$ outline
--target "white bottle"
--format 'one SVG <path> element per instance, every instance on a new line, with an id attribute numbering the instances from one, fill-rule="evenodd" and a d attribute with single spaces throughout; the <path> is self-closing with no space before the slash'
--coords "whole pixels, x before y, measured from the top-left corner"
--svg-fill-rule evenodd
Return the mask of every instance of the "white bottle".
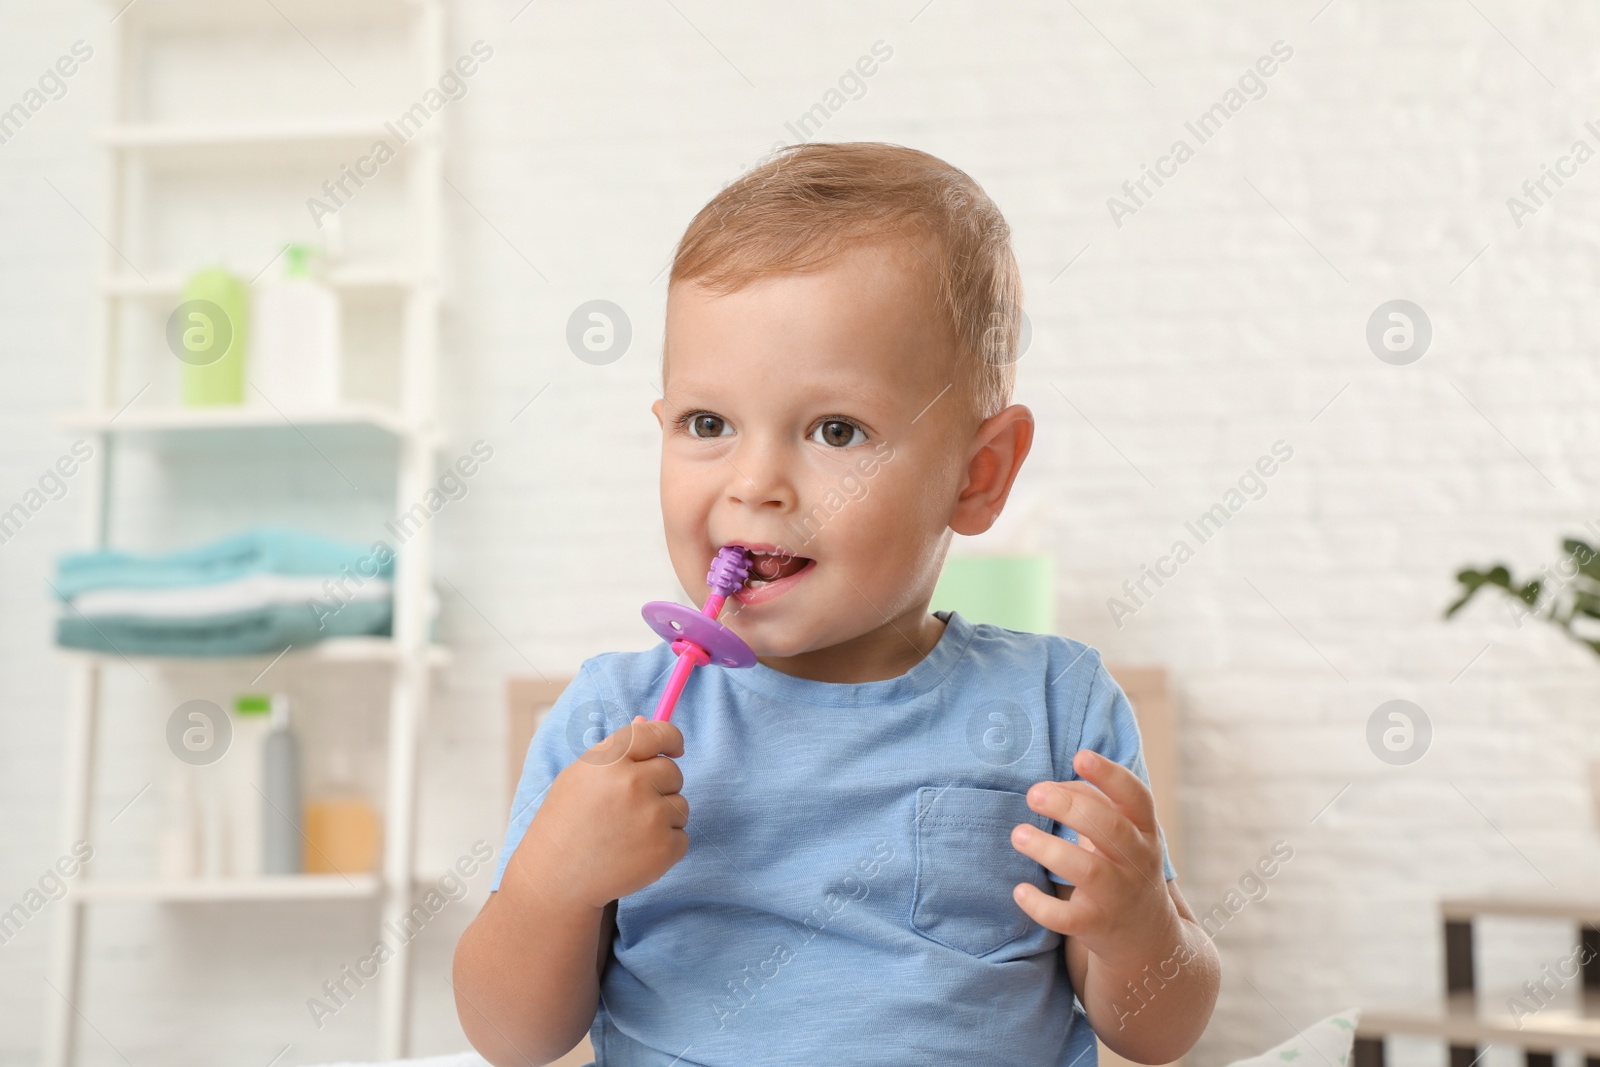
<path id="1" fill-rule="evenodd" d="M 197 780 L 195 812 L 197 831 L 198 856 L 197 875 L 206 879 L 226 878 L 230 873 L 230 857 L 229 812 L 232 799 L 228 780 L 221 775 L 220 762 L 201 768 Z"/>
<path id="2" fill-rule="evenodd" d="M 262 831 L 265 803 L 263 799 L 263 757 L 265 741 L 272 727 L 271 719 L 272 701 L 264 695 L 248 694 L 237 698 L 232 719 L 232 737 L 228 752 L 220 764 L 225 770 L 227 778 L 227 858 L 226 873 L 234 877 L 254 877 L 262 874 Z"/>
<path id="3" fill-rule="evenodd" d="M 260 395 L 251 397 L 257 403 L 261 397 L 285 412 L 335 406 L 342 400 L 341 316 L 339 299 L 332 289 L 313 278 L 308 266 L 310 247 L 293 243 L 285 249 L 286 267 L 284 279 L 261 287 L 252 297 L 249 374 Z"/>
<path id="4" fill-rule="evenodd" d="M 182 791 L 190 806 L 189 819 L 178 818 L 176 827 L 179 834 L 186 836 L 191 832 L 194 849 L 192 876 L 204 879 L 226 878 L 230 873 L 231 855 L 229 827 L 235 794 L 233 781 L 232 734 L 227 747 L 214 761 L 186 767 L 186 783 Z M 175 838 L 172 848 L 174 861 L 181 859 L 183 845 Z M 237 721 L 238 716 L 230 716 L 230 724 Z M 186 821 L 190 825 L 186 831 L 182 826 Z"/>
<path id="5" fill-rule="evenodd" d="M 195 796 L 189 767 L 176 762 L 169 772 L 164 790 L 163 815 L 164 822 L 159 845 L 159 871 L 162 878 L 168 880 L 192 879 L 198 875 L 200 867 L 200 826 Z"/>

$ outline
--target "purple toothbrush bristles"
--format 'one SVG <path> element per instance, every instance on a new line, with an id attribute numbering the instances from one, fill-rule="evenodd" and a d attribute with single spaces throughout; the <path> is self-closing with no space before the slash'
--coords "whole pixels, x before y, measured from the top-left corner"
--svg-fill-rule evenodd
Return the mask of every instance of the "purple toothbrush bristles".
<path id="1" fill-rule="evenodd" d="M 668 721 L 692 670 L 697 666 L 715 663 L 727 667 L 747 667 L 757 662 L 755 654 L 736 633 L 716 621 L 727 599 L 740 589 L 750 574 L 754 562 L 743 547 L 725 544 L 716 554 L 706 578 L 711 591 L 700 611 L 672 602 L 653 602 L 645 606 L 644 617 L 658 635 L 671 643 L 671 649 L 677 657 L 653 716 L 654 721 Z"/>
<path id="2" fill-rule="evenodd" d="M 729 544 L 720 549 L 712 563 L 706 582 L 714 594 L 726 598 L 742 587 L 749 575 L 752 563 L 745 549 Z"/>

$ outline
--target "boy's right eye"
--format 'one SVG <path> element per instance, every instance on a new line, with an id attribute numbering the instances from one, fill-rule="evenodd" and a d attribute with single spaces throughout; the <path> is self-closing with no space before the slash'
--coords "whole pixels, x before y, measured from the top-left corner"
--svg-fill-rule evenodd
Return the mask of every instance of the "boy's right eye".
<path id="1" fill-rule="evenodd" d="M 709 438 L 722 436 L 727 424 L 720 416 L 703 412 L 690 414 L 687 419 L 687 425 L 691 435 L 700 438 Z"/>

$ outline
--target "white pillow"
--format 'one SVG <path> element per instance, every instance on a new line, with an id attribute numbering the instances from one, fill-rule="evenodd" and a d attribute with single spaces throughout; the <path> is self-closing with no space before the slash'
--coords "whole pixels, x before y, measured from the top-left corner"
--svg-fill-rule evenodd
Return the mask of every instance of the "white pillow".
<path id="1" fill-rule="evenodd" d="M 1284 1067 L 1288 1064 L 1298 1067 L 1347 1067 L 1352 1049 L 1359 1010 L 1352 1008 L 1335 1014 L 1307 1027 L 1290 1039 L 1260 1055 L 1235 1062 L 1228 1067 Z"/>

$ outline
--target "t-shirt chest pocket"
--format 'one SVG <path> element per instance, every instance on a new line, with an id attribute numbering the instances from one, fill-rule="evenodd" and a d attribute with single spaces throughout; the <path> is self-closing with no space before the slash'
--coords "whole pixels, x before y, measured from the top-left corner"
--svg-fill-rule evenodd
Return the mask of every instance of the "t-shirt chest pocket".
<path id="1" fill-rule="evenodd" d="M 917 791 L 915 839 L 915 877 L 910 924 L 917 933 L 944 946 L 996 962 L 1029 956 L 1060 945 L 1061 935 L 1040 925 L 1018 906 L 1011 892 L 1018 882 L 1029 882 L 1048 894 L 1054 894 L 1044 866 L 1013 848 L 1010 830 L 1019 823 L 1030 823 L 1048 833 L 1052 822 L 1029 808 L 1024 794 L 1007 790 L 954 786 L 921 786 Z"/>

